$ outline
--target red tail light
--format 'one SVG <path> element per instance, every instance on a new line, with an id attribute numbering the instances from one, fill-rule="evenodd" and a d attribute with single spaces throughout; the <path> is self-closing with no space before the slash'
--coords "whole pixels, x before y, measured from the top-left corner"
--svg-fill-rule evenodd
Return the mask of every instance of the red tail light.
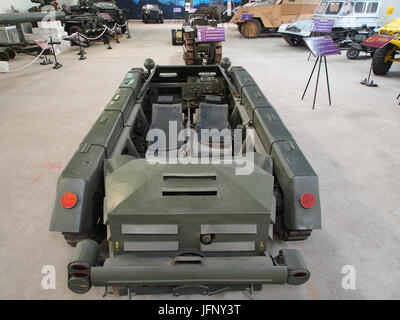
<path id="1" fill-rule="evenodd" d="M 72 276 L 77 277 L 86 277 L 89 275 L 85 273 L 72 273 Z"/>
<path id="2" fill-rule="evenodd" d="M 62 198 L 61 196 L 60 202 L 63 207 L 67 209 L 73 208 L 76 204 L 78 200 L 76 193 L 68 192 L 64 194 L 63 194 Z"/>
<path id="3" fill-rule="evenodd" d="M 312 208 L 315 204 L 316 200 L 313 194 L 311 193 L 303 193 L 300 198 L 300 203 L 303 207 L 307 209 Z"/>
<path id="4" fill-rule="evenodd" d="M 76 270 L 87 270 L 87 267 L 83 265 L 73 265 L 72 268 Z"/>

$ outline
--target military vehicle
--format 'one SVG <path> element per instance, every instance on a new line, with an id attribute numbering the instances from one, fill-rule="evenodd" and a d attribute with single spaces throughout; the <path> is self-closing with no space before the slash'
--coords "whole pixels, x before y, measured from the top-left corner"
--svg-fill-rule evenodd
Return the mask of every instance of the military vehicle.
<path id="1" fill-rule="evenodd" d="M 329 34 L 336 43 L 349 43 L 356 40 L 357 36 L 362 29 L 369 28 L 377 28 L 383 24 L 385 20 L 385 15 L 386 5 L 396 0 L 321 0 L 312 19 L 304 19 L 290 24 L 283 24 L 278 31 L 287 43 L 294 46 L 303 45 L 303 37 L 316 36 L 321 34 L 311 31 L 312 21 L 314 19 L 329 19 L 335 21 L 333 27 L 332 32 Z M 348 46 L 342 46 L 345 50 Z"/>
<path id="2" fill-rule="evenodd" d="M 372 67 L 374 74 L 379 75 L 383 75 L 387 73 L 390 69 L 394 61 L 396 62 L 400 60 L 394 56 L 400 52 L 400 42 L 399 38 L 400 32 L 400 18 L 398 18 L 389 23 L 387 23 L 379 30 L 379 34 L 385 34 L 390 35 L 394 37 L 394 39 L 384 46 L 376 50 L 373 56 Z M 395 7 L 391 6 L 387 8 L 387 13 L 388 17 L 387 21 L 389 20 L 389 16 L 393 13 L 394 8 Z"/>
<path id="3" fill-rule="evenodd" d="M 294 19 L 299 20 L 311 17 L 316 7 L 317 1 L 315 0 L 276 0 L 278 1 L 269 0 L 265 1 L 258 1 L 246 4 L 243 6 L 235 10 L 235 14 L 229 22 L 237 24 L 239 30 L 242 35 L 248 38 L 257 38 L 261 33 L 276 32 L 282 24 L 292 22 Z M 242 20 L 242 14 L 252 14 L 253 16 L 251 20 Z"/>
<path id="4" fill-rule="evenodd" d="M 157 4 L 147 4 L 142 7 L 142 21 L 147 24 L 147 23 L 152 21 L 155 22 L 163 23 L 163 13 L 162 11 Z"/>
<path id="5" fill-rule="evenodd" d="M 94 14 L 99 14 L 101 13 L 110 15 L 110 19 L 106 19 L 106 24 L 111 28 L 115 27 L 115 23 L 121 26 L 121 32 L 124 33 L 128 30 L 126 24 L 128 19 L 129 11 L 128 9 L 120 9 L 114 2 L 116 1 L 88 0 L 78 0 L 77 5 L 69 7 L 74 13 L 81 14 L 89 13 Z"/>
<path id="6" fill-rule="evenodd" d="M 69 245 L 77 246 L 68 266 L 68 286 L 74 293 L 86 293 L 92 286 L 101 287 L 121 295 L 171 293 L 175 295 L 194 293 L 209 294 L 230 290 L 261 290 L 263 284 L 303 284 L 311 277 L 302 256 L 297 250 L 285 249 L 273 254 L 270 244 L 275 235 L 284 240 L 305 240 L 313 230 L 321 227 L 321 212 L 319 196 L 318 177 L 276 111 L 249 73 L 243 67 L 230 67 L 230 59 L 224 58 L 219 65 L 177 66 L 161 66 L 146 58 L 145 69 L 135 67 L 129 71 L 109 103 L 81 143 L 59 178 L 50 230 L 62 233 Z M 100 243 L 109 245 L 109 252 L 100 251 Z M 214 154 L 223 154 L 222 158 L 210 157 L 210 151 Z"/>
<path id="7" fill-rule="evenodd" d="M 216 20 L 208 19 L 207 15 L 203 13 L 195 13 L 189 15 L 187 19 L 183 24 L 182 29 L 171 29 L 172 37 L 172 44 L 175 45 L 183 44 L 184 48 L 183 57 L 187 65 L 200 64 L 209 64 L 220 63 L 222 56 L 222 41 L 224 41 L 224 29 L 218 27 L 218 23 Z M 220 37 L 216 37 L 213 39 L 200 39 L 200 33 L 208 31 L 218 33 L 220 33 Z M 211 41 L 205 41 L 207 40 L 213 40 Z"/>

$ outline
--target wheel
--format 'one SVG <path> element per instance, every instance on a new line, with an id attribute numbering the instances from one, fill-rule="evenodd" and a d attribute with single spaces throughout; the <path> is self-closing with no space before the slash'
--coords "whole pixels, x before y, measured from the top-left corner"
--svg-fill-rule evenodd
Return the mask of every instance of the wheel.
<path id="1" fill-rule="evenodd" d="M 122 27 L 121 28 L 121 33 L 124 34 L 127 32 L 127 25 Z M 125 25 L 123 24 L 127 23 L 127 21 L 124 17 L 121 22 L 120 25 Z"/>
<path id="2" fill-rule="evenodd" d="M 290 36 L 286 34 L 282 34 L 282 37 L 289 45 L 294 46 L 300 46 L 304 45 L 304 41 L 300 37 Z"/>
<path id="3" fill-rule="evenodd" d="M 71 26 L 68 30 L 68 35 L 70 35 L 74 34 L 78 32 L 78 33 L 83 34 L 82 29 L 80 26 L 75 25 Z"/>
<path id="4" fill-rule="evenodd" d="M 8 55 L 10 59 L 14 59 L 16 56 L 16 51 L 14 49 L 10 48 L 5 48 L 5 51 Z"/>
<path id="5" fill-rule="evenodd" d="M 373 56 L 372 67 L 373 71 L 375 75 L 382 75 L 386 74 L 389 70 L 393 62 L 393 61 L 388 60 L 394 58 L 395 52 L 397 47 L 390 43 L 376 50 Z"/>
<path id="6" fill-rule="evenodd" d="M 282 38 L 291 46 L 295 46 L 295 45 L 292 40 L 291 37 L 290 37 L 286 34 L 282 34 Z"/>
<path id="7" fill-rule="evenodd" d="M 360 53 L 360 51 L 354 48 L 349 48 L 351 49 L 348 49 L 346 53 L 346 57 L 351 60 L 357 59 Z"/>
<path id="8" fill-rule="evenodd" d="M 6 51 L 0 50 L 0 61 L 9 61 L 10 59 L 10 58 L 7 52 Z"/>
<path id="9" fill-rule="evenodd" d="M 176 29 L 172 29 L 171 31 L 172 41 L 172 45 L 177 45 L 176 32 L 177 32 Z"/>
<path id="10" fill-rule="evenodd" d="M 238 30 L 240 33 L 240 34 L 244 35 L 243 32 L 242 28 L 243 24 L 241 23 L 236 24 L 238 25 Z"/>
<path id="11" fill-rule="evenodd" d="M 256 38 L 259 36 L 261 29 L 261 25 L 258 20 L 250 20 L 248 21 L 247 21 L 243 24 L 241 29 L 244 36 L 248 38 Z"/>

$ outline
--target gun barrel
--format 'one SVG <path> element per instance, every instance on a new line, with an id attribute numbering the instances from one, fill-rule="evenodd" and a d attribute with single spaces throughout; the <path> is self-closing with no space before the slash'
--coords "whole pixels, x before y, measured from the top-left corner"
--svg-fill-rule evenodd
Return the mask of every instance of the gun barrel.
<path id="1" fill-rule="evenodd" d="M 31 13 L 20 13 L 4 14 L 0 14 L 0 24 L 7 25 L 13 25 L 21 23 L 34 22 L 39 22 L 44 20 L 49 14 L 50 13 L 44 12 L 35 12 Z M 65 19 L 65 13 L 61 12 L 56 12 L 50 17 L 57 20 L 61 20 Z"/>

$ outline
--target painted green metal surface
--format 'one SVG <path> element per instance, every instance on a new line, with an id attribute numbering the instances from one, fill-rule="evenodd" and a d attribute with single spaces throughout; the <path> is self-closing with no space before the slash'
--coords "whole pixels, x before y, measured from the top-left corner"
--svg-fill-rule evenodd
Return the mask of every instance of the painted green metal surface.
<path id="1" fill-rule="evenodd" d="M 318 192 L 318 177 L 275 110 L 247 71 L 241 67 L 223 68 L 217 65 L 201 66 L 155 66 L 149 59 L 146 63 L 148 73 L 139 68 L 129 71 L 114 95 L 79 147 L 59 179 L 50 230 L 64 233 L 69 244 L 78 244 L 68 269 L 68 286 L 75 293 L 85 293 L 93 286 L 112 286 L 121 293 L 128 294 L 172 293 L 176 295 L 191 293 L 211 294 L 220 290 L 242 290 L 246 288 L 261 289 L 261 284 L 303 284 L 311 276 L 299 251 L 284 249 L 275 257 L 271 259 L 269 241 L 273 240 L 276 227 L 292 232 L 300 233 L 305 239 L 313 229 L 321 228 L 321 211 Z M 254 170 L 246 175 L 236 175 L 237 164 L 229 157 L 218 164 L 155 164 L 146 157 L 147 144 L 146 135 L 153 122 L 153 107 L 182 105 L 182 120 L 187 126 L 196 127 L 201 103 L 207 103 L 207 99 L 213 102 L 215 107 L 228 105 L 227 128 L 253 128 L 261 145 L 256 147 L 253 160 Z M 80 238 L 93 238 L 84 232 L 94 232 L 99 225 L 107 227 L 107 232 L 96 236 L 96 240 L 109 242 L 110 253 L 104 264 L 99 263 L 99 244 Z M 65 209 L 59 200 L 67 192 L 76 193 L 78 202 L 72 209 Z M 313 195 L 315 202 L 309 209 L 301 205 L 300 198 L 305 192 Z M 77 273 L 72 266 L 83 266 L 83 272 Z"/>

